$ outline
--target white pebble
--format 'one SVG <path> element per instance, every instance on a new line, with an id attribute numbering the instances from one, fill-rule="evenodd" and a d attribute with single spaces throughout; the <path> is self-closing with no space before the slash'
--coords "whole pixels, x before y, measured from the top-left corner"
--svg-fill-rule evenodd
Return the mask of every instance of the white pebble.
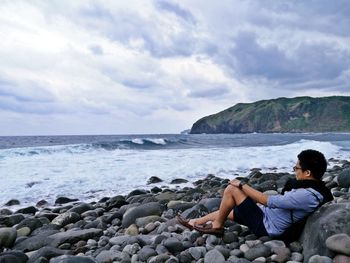
<path id="1" fill-rule="evenodd" d="M 264 257 L 259 257 L 255 259 L 254 258 L 254 262 L 258 262 L 261 263 L 259 262 L 264 263 L 266 262 L 266 258 Z"/>
<path id="2" fill-rule="evenodd" d="M 302 254 L 297 252 L 293 252 L 291 256 L 292 261 L 302 262 L 303 260 L 303 256 Z"/>
<path id="3" fill-rule="evenodd" d="M 249 250 L 249 246 L 246 244 L 242 244 L 239 249 L 244 253 Z"/>
<path id="4" fill-rule="evenodd" d="M 249 240 L 245 242 L 248 246 L 250 248 L 257 246 L 257 245 L 262 243 L 262 241 L 260 240 Z"/>

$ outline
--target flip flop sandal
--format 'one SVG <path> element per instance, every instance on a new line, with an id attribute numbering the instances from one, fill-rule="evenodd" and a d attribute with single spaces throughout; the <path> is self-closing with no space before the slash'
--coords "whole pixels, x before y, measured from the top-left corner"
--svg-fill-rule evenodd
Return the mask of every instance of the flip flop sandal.
<path id="1" fill-rule="evenodd" d="M 224 233 L 224 228 L 214 228 L 213 229 L 212 224 L 208 224 L 204 226 L 194 226 L 194 229 L 204 234 L 210 234 L 218 236 L 222 236 Z"/>
<path id="2" fill-rule="evenodd" d="M 186 218 L 181 217 L 181 215 L 177 215 L 176 218 L 180 224 L 186 227 L 191 230 L 195 229 L 194 228 L 193 226 L 189 224 L 190 219 L 189 221 L 189 219 L 184 219 Z"/>

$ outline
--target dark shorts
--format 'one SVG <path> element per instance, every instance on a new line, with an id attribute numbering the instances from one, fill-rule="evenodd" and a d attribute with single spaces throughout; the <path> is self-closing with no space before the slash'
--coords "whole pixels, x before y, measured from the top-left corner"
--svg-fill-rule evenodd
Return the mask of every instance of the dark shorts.
<path id="1" fill-rule="evenodd" d="M 263 223 L 263 212 L 258 206 L 251 198 L 247 197 L 241 204 L 233 208 L 234 216 L 234 221 L 242 225 L 246 226 L 258 237 L 264 236 L 268 236 L 268 234 Z"/>

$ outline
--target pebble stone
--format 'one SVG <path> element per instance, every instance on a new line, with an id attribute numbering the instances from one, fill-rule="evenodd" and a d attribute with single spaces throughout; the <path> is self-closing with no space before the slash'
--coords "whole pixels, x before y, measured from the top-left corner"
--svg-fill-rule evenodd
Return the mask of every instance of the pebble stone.
<path id="1" fill-rule="evenodd" d="M 277 247 L 286 247 L 285 243 L 283 241 L 279 240 L 272 240 L 270 241 L 264 242 L 264 246 L 265 245 L 271 248 L 271 249 Z"/>
<path id="2" fill-rule="evenodd" d="M 277 262 L 281 263 L 289 260 L 291 253 L 289 248 L 283 247 L 274 247 L 272 250 L 272 252 L 276 254 L 274 258 L 272 259 L 276 262 Z"/>
<path id="3" fill-rule="evenodd" d="M 20 236 L 27 236 L 31 233 L 31 229 L 28 227 L 23 227 L 17 230 L 17 234 L 18 238 Z"/>
<path id="4" fill-rule="evenodd" d="M 164 245 L 170 252 L 174 253 L 181 252 L 184 248 L 183 243 L 176 238 L 174 237 L 170 237 L 164 241 Z"/>
<path id="5" fill-rule="evenodd" d="M 243 253 L 247 252 L 250 248 L 249 247 L 247 244 L 242 244 L 239 248 Z"/>
<path id="6" fill-rule="evenodd" d="M 255 247 L 251 248 L 247 251 L 244 253 L 244 257 L 249 260 L 252 261 L 257 258 L 260 257 L 267 257 L 270 255 L 271 251 L 271 250 L 269 247 L 262 244 L 260 244 Z"/>
<path id="7" fill-rule="evenodd" d="M 195 260 L 199 260 L 200 258 L 204 257 L 205 253 L 206 253 L 206 249 L 203 247 L 191 247 L 190 249 L 189 247 L 189 252 L 191 255 Z"/>
<path id="8" fill-rule="evenodd" d="M 244 253 L 243 252 L 242 250 L 238 249 L 234 249 L 230 251 L 230 254 L 231 256 L 242 257 Z"/>
<path id="9" fill-rule="evenodd" d="M 296 252 L 292 252 L 291 256 L 291 260 L 294 261 L 302 262 L 303 260 L 303 255 L 300 253 Z"/>
<path id="10" fill-rule="evenodd" d="M 332 259 L 328 257 L 324 256 L 317 255 L 313 255 L 313 256 L 309 258 L 308 263 L 332 263 Z"/>
<path id="11" fill-rule="evenodd" d="M 139 260 L 143 261 L 147 261 L 150 257 L 155 256 L 157 255 L 156 251 L 152 248 L 148 246 L 145 246 L 138 252 Z"/>
<path id="12" fill-rule="evenodd" d="M 247 244 L 249 248 L 251 248 L 257 246 L 257 245 L 263 243 L 259 240 L 247 240 L 245 243 Z"/>
<path id="13" fill-rule="evenodd" d="M 225 262 L 225 258 L 224 257 L 217 249 L 213 249 L 206 253 L 205 257 L 204 258 L 204 263 L 223 263 Z"/>
<path id="14" fill-rule="evenodd" d="M 303 249 L 302 245 L 298 242 L 293 242 L 289 244 L 289 248 L 290 248 L 292 252 L 297 252 L 301 253 Z"/>
<path id="15" fill-rule="evenodd" d="M 347 234 L 343 233 L 339 234 L 333 235 L 327 238 L 326 243 L 327 248 L 333 251 L 338 253 L 343 254 L 350 256 L 350 238 Z"/>
<path id="16" fill-rule="evenodd" d="M 141 248 L 139 244 L 137 243 L 133 244 L 129 244 L 124 247 L 123 252 L 125 252 L 132 256 L 133 255 L 137 253 Z"/>
<path id="17" fill-rule="evenodd" d="M 333 260 L 333 263 L 349 263 L 350 261 L 350 257 L 343 255 L 336 255 Z"/>
<path id="18" fill-rule="evenodd" d="M 266 262 L 266 258 L 264 257 L 260 257 L 256 258 L 253 262 L 260 263 L 265 263 Z"/>

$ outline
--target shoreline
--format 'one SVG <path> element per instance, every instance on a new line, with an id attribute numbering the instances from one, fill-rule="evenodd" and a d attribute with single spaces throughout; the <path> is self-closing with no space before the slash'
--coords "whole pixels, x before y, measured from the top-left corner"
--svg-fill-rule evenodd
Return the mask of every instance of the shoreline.
<path id="1" fill-rule="evenodd" d="M 149 191 L 142 189 L 135 189 L 127 194 L 103 198 L 97 202 L 88 203 L 63 197 L 56 199 L 55 206 L 49 208 L 45 202 L 41 202 L 39 207 L 29 206 L 14 212 L 5 207 L 0 207 L 0 259 L 14 254 L 27 260 L 18 262 L 33 262 L 42 258 L 43 262 L 63 262 L 64 258 L 81 262 L 218 262 L 283 262 L 290 261 L 301 262 L 312 255 L 307 254 L 307 243 L 294 242 L 289 245 L 269 237 L 257 238 L 244 227 L 234 222 L 226 221 L 224 237 L 220 238 L 210 235 L 202 235 L 195 230 L 191 231 L 178 224 L 175 218 L 177 212 L 188 218 L 198 217 L 216 210 L 220 203 L 220 197 L 229 180 L 210 175 L 193 183 L 193 187 L 160 188 L 157 184 Z M 287 179 L 294 178 L 294 174 L 277 172 L 261 173 L 259 168 L 253 168 L 249 177 L 238 177 L 246 181 L 258 190 L 271 194 L 278 194 Z M 328 161 L 340 163 L 328 169 L 323 179 L 332 192 L 335 198 L 331 205 L 350 205 L 349 186 L 339 185 L 339 175 L 350 168 L 350 162 L 346 160 L 332 160 Z M 339 257 L 350 257 L 326 248 L 325 252 L 330 260 Z M 313 244 L 318 247 L 323 244 Z M 158 178 L 153 177 L 155 183 Z"/>
<path id="2" fill-rule="evenodd" d="M 44 197 L 40 197 L 36 200 L 32 202 L 28 201 L 19 200 L 14 197 L 6 200 L 0 203 L 0 209 L 8 209 L 14 212 L 18 210 L 26 207 L 33 206 L 38 209 L 49 208 L 55 208 L 55 200 L 61 197 L 76 199 L 80 202 L 93 203 L 97 203 L 100 199 L 105 198 L 110 198 L 116 195 L 128 196 L 132 190 L 121 192 L 114 191 L 114 193 L 110 195 L 103 195 L 96 197 L 95 193 L 100 192 L 105 190 L 97 189 L 92 189 L 84 194 L 91 193 L 90 196 L 84 199 L 78 197 L 73 194 L 69 195 L 56 195 L 56 198 L 50 199 L 53 201 L 47 201 Z M 195 187 L 195 182 L 202 179 L 196 179 L 192 181 L 184 178 L 176 178 L 172 180 L 167 182 L 156 176 L 150 176 L 147 180 L 144 185 L 137 186 L 137 189 L 141 189 L 146 191 L 150 191 L 153 187 L 157 187 L 163 190 L 167 189 L 175 191 L 185 187 Z M 266 173 L 287 174 L 289 169 L 280 169 L 275 167 L 271 167 L 265 168 L 254 167 L 244 174 L 237 173 L 233 173 L 230 178 L 223 176 L 214 175 L 221 179 L 245 178 L 249 178 L 252 172 L 257 171 L 262 173 Z M 346 160 L 333 158 L 329 158 L 328 161 L 328 167 L 327 171 L 332 171 L 333 167 L 340 165 L 349 161 Z M 27 183 L 25 187 L 31 187 L 38 184 L 45 186 L 42 182 L 33 181 L 28 183 Z M 202 176 L 204 178 L 214 174 L 210 173 Z M 181 182 L 176 184 L 175 181 Z M 7 203 L 11 203 L 11 205 L 7 205 Z"/>
<path id="3" fill-rule="evenodd" d="M 234 136 L 205 136 L 201 138 L 188 138 L 184 140 L 178 136 L 169 137 L 165 136 L 155 136 L 151 139 L 162 139 L 167 141 L 167 145 L 157 145 L 150 143 L 149 138 L 137 138 L 145 143 L 139 144 L 132 142 L 135 137 L 113 139 L 108 141 L 98 138 L 96 144 L 90 140 L 90 146 L 66 147 L 53 148 L 49 147 L 28 148 L 21 150 L 1 151 L 0 156 L 0 164 L 3 176 L 2 185 L 2 193 L 0 199 L 0 207 L 11 199 L 18 199 L 22 205 L 9 209 L 18 209 L 25 206 L 32 205 L 43 199 L 53 205 L 57 197 L 62 196 L 76 198 L 84 202 L 98 201 L 101 197 L 119 194 L 127 195 L 132 189 L 143 188 L 149 178 L 154 175 L 164 180 L 164 184 L 168 184 L 174 178 L 184 178 L 191 181 L 204 177 L 210 173 L 222 178 L 233 178 L 236 174 L 245 176 L 249 174 L 250 169 L 254 167 L 266 169 L 271 168 L 277 168 L 276 172 L 292 172 L 291 167 L 295 164 L 294 156 L 302 149 L 317 149 L 324 153 L 326 157 L 334 157 L 340 159 L 349 159 L 349 153 L 343 143 L 338 143 L 339 140 L 346 140 L 346 145 L 350 141 L 350 137 L 332 134 L 319 136 L 274 136 L 261 135 L 257 136 L 246 135 Z M 25 142 L 40 144 L 41 140 Z M 127 147 L 119 150 L 120 146 Z M 72 141 L 67 138 L 67 143 Z M 159 186 L 164 187 L 162 182 Z"/>

